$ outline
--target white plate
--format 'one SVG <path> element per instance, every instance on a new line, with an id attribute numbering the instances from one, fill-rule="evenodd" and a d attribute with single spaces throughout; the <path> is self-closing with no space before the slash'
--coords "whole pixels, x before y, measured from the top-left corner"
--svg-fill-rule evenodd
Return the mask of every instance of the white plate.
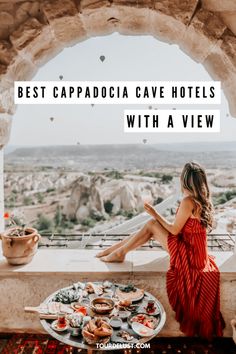
<path id="1" fill-rule="evenodd" d="M 133 322 L 132 324 L 132 328 L 135 333 L 142 337 L 151 337 L 155 335 L 156 333 L 156 331 L 143 325 L 143 324 L 137 322 Z"/>

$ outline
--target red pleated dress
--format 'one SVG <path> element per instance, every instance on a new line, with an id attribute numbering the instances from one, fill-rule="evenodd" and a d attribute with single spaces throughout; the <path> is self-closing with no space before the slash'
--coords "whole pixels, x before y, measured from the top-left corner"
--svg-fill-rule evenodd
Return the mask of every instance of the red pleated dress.
<path id="1" fill-rule="evenodd" d="M 197 335 L 210 340 L 214 336 L 222 336 L 225 324 L 222 316 L 220 312 L 220 273 L 218 268 L 214 261 L 214 257 L 208 255 L 207 248 L 207 239 L 206 230 L 201 224 L 199 220 L 191 217 L 187 221 L 182 231 L 178 236 L 169 234 L 168 239 L 168 245 L 170 256 L 170 268 L 167 273 L 167 291 L 170 303 L 176 314 L 176 319 L 180 324 L 180 330 L 188 336 L 193 336 Z"/>

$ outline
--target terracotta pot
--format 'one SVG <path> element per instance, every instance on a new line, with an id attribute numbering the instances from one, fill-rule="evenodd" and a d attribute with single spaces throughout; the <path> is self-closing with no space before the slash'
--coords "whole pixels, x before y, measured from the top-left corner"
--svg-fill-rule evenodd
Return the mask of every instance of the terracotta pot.
<path id="1" fill-rule="evenodd" d="M 7 259 L 8 263 L 12 265 L 20 265 L 29 263 L 32 259 L 35 253 L 37 252 L 38 242 L 41 237 L 38 233 L 36 229 L 32 228 L 26 228 L 27 235 L 18 237 L 19 236 L 8 236 L 13 231 L 17 229 L 17 227 L 14 227 L 7 230 L 1 234 L 3 254 Z"/>

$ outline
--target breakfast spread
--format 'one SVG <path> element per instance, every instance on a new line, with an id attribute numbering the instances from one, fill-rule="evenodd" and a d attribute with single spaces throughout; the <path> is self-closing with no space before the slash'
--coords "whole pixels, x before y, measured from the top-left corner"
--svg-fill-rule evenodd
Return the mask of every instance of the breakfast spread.
<path id="1" fill-rule="evenodd" d="M 38 311 L 42 319 L 45 313 L 55 316 L 47 318 L 45 322 L 50 326 L 45 329 L 51 328 L 54 332 L 62 332 L 61 336 L 65 337 L 84 345 L 94 346 L 98 343 L 103 343 L 114 342 L 121 343 L 128 342 L 135 343 L 142 337 L 146 337 L 158 333 L 158 328 L 163 310 L 158 305 L 159 302 L 149 294 L 131 284 L 125 285 L 114 284 L 108 281 L 98 283 L 88 282 L 86 283 L 78 282 L 67 288 L 61 289 L 49 297 L 46 303 L 39 306 L 41 311 Z M 55 318 L 55 321 L 50 321 Z"/>

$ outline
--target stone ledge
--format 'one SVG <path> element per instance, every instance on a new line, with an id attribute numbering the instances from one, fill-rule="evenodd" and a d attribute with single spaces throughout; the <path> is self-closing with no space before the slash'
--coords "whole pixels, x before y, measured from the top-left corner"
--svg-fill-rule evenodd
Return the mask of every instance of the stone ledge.
<path id="1" fill-rule="evenodd" d="M 66 250 L 56 249 L 47 249 L 38 251 L 31 263 L 19 266 L 12 266 L 8 264 L 3 256 L 0 257 L 0 276 L 6 275 L 11 276 L 20 275 L 41 275 L 45 273 L 48 274 L 75 274 L 77 273 L 85 277 L 93 275 L 110 277 L 115 274 L 126 275 L 136 275 L 148 277 L 157 274 L 164 274 L 167 272 L 169 265 L 169 257 L 165 251 L 135 251 L 128 254 L 126 261 L 123 263 L 104 263 L 95 257 L 97 251 L 93 250 L 73 249 Z M 231 252 L 211 252 L 224 278 L 225 275 L 236 275 L 236 255 Z"/>

